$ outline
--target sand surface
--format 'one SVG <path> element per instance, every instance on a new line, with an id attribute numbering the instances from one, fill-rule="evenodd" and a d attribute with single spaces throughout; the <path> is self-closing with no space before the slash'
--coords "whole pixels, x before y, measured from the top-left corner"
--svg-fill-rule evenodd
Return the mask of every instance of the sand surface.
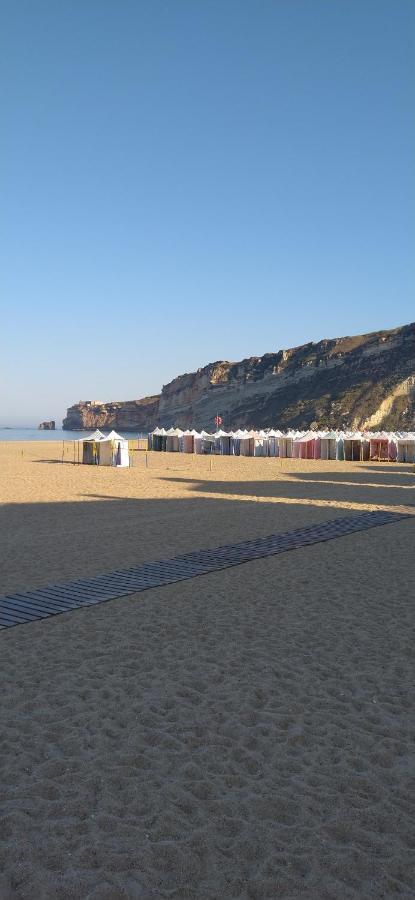
<path id="1" fill-rule="evenodd" d="M 69 614 L 0 632 L 0 898 L 57 898 L 361 898 L 415 897 L 415 754 L 414 679 L 415 518 Z M 1 592 L 29 588 L 288 529 L 368 509 L 415 509 L 415 471 L 408 466 L 214 458 L 211 472 L 209 459 L 160 454 L 135 454 L 133 469 L 123 471 L 71 465 L 71 446 L 62 463 L 62 444 L 0 444 Z"/>

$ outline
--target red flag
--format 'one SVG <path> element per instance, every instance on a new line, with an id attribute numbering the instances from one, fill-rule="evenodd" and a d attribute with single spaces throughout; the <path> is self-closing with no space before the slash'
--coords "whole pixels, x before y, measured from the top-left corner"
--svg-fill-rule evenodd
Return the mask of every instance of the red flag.
<path id="1" fill-rule="evenodd" d="M 217 415 L 214 420 L 214 421 L 216 425 L 217 426 L 221 425 L 223 420 L 221 416 Z"/>

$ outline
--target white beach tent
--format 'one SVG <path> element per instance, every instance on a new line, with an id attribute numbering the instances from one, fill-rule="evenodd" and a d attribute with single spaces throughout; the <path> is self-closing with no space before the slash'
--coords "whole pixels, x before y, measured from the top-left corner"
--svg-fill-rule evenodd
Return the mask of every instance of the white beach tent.
<path id="1" fill-rule="evenodd" d="M 78 444 L 82 444 L 82 464 L 99 464 L 99 455 L 98 444 L 105 436 L 98 428 L 96 431 L 89 435 L 78 440 Z"/>
<path id="2" fill-rule="evenodd" d="M 122 467 L 128 467 L 129 463 L 128 440 L 119 435 L 113 429 L 108 436 L 100 439 L 98 443 L 99 451 L 99 465 Z"/>
<path id="3" fill-rule="evenodd" d="M 86 437 L 81 438 L 80 441 L 85 442 L 95 441 L 100 440 L 106 437 L 104 433 L 102 433 L 99 429 L 95 429 L 97 430 L 90 435 Z"/>

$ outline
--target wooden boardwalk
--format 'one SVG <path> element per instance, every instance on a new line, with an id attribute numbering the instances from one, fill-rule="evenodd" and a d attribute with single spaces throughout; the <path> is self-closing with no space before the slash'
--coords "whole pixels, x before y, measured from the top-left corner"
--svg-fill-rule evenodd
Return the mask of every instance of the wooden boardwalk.
<path id="1" fill-rule="evenodd" d="M 124 570 L 23 592 L 14 593 L 0 598 L 0 629 L 27 623 L 77 609 L 214 572 L 260 558 L 271 556 L 372 528 L 400 521 L 411 514 L 383 511 L 374 511 L 334 519 L 287 532 L 211 549 L 191 552 L 168 560 L 146 563 Z"/>

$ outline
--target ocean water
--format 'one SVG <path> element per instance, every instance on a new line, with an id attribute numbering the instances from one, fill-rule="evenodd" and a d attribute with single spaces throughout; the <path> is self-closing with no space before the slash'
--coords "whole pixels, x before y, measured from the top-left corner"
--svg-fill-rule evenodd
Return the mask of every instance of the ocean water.
<path id="1" fill-rule="evenodd" d="M 45 431 L 29 427 L 25 428 L 5 427 L 0 427 L 0 441 L 60 441 L 64 440 L 68 441 L 75 440 L 86 436 L 91 432 L 71 431 L 56 428 L 54 431 Z M 120 435 L 131 440 L 137 437 L 147 437 L 147 434 L 137 434 L 131 432 Z M 104 433 L 108 433 L 108 430 L 103 430 Z"/>

